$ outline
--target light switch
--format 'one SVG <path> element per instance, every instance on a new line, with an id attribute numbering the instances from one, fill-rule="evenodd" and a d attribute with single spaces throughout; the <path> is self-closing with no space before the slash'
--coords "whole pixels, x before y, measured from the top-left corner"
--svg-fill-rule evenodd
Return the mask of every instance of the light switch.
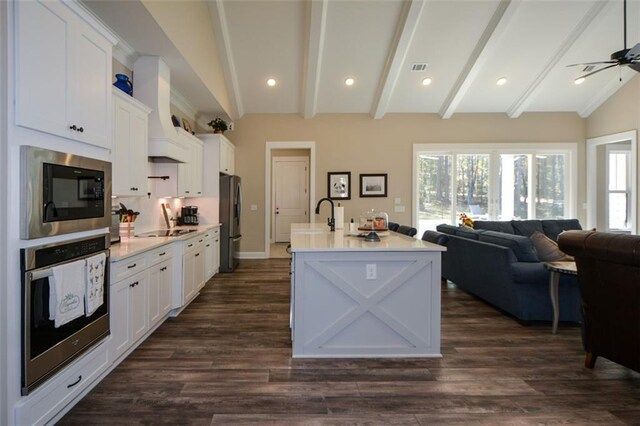
<path id="1" fill-rule="evenodd" d="M 401 204 L 401 199 L 400 197 L 396 197 L 395 200 L 395 204 Z"/>
<path id="2" fill-rule="evenodd" d="M 377 277 L 377 265 L 375 264 L 366 264 L 366 279 L 369 280 L 375 280 Z"/>
<path id="3" fill-rule="evenodd" d="M 256 211 L 258 207 L 257 206 L 256 204 L 251 204 L 250 206 L 250 210 L 252 211 Z"/>
<path id="4" fill-rule="evenodd" d="M 398 213 L 402 213 L 405 212 L 405 206 L 403 205 L 398 205 L 394 206 L 394 212 Z"/>

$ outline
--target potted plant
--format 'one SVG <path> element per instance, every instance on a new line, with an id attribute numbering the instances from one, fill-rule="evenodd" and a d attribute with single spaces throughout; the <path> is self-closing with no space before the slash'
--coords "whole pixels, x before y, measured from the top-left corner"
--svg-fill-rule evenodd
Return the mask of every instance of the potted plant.
<path id="1" fill-rule="evenodd" d="M 208 123 L 207 123 L 214 131 L 214 133 L 224 133 L 228 128 L 227 122 L 220 118 L 221 117 L 217 117 Z"/>

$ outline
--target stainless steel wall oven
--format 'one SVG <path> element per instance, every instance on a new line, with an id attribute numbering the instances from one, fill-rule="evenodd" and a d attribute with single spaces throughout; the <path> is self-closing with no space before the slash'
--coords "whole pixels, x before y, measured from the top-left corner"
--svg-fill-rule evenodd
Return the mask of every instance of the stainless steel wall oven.
<path id="1" fill-rule="evenodd" d="M 111 163 L 103 161 L 30 146 L 21 146 L 22 177 L 21 202 L 22 209 L 21 238 L 29 239 L 89 230 L 110 226 L 111 182 Z"/>
<path id="2" fill-rule="evenodd" d="M 109 234 L 21 249 L 22 294 L 22 394 L 26 395 L 74 359 L 110 334 L 109 321 Z M 50 295 L 50 286 L 54 285 L 52 275 L 54 267 L 91 258 L 100 253 L 105 253 L 104 278 L 102 290 L 102 304 L 89 316 L 83 315 L 57 327 L 50 317 L 49 299 Z"/>

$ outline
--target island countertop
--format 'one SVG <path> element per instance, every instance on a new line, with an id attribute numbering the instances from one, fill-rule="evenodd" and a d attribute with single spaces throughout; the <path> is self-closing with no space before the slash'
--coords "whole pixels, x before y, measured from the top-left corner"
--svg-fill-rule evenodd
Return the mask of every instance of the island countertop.
<path id="1" fill-rule="evenodd" d="M 345 224 L 345 229 L 337 229 L 333 233 L 325 223 L 298 223 L 291 225 L 291 252 L 341 251 L 446 251 L 445 247 L 401 234 L 387 231 L 379 233 L 381 241 L 377 242 L 368 242 L 362 237 L 355 235 L 349 235 L 348 224 Z"/>

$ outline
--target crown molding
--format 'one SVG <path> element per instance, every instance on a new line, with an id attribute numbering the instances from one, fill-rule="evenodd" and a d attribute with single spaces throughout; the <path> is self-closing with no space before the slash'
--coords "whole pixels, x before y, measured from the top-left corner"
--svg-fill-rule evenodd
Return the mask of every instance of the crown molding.
<path id="1" fill-rule="evenodd" d="M 114 46 L 112 54 L 115 59 L 131 70 L 133 70 L 134 64 L 140 55 L 127 43 L 121 39 L 120 39 L 118 43 Z"/>

